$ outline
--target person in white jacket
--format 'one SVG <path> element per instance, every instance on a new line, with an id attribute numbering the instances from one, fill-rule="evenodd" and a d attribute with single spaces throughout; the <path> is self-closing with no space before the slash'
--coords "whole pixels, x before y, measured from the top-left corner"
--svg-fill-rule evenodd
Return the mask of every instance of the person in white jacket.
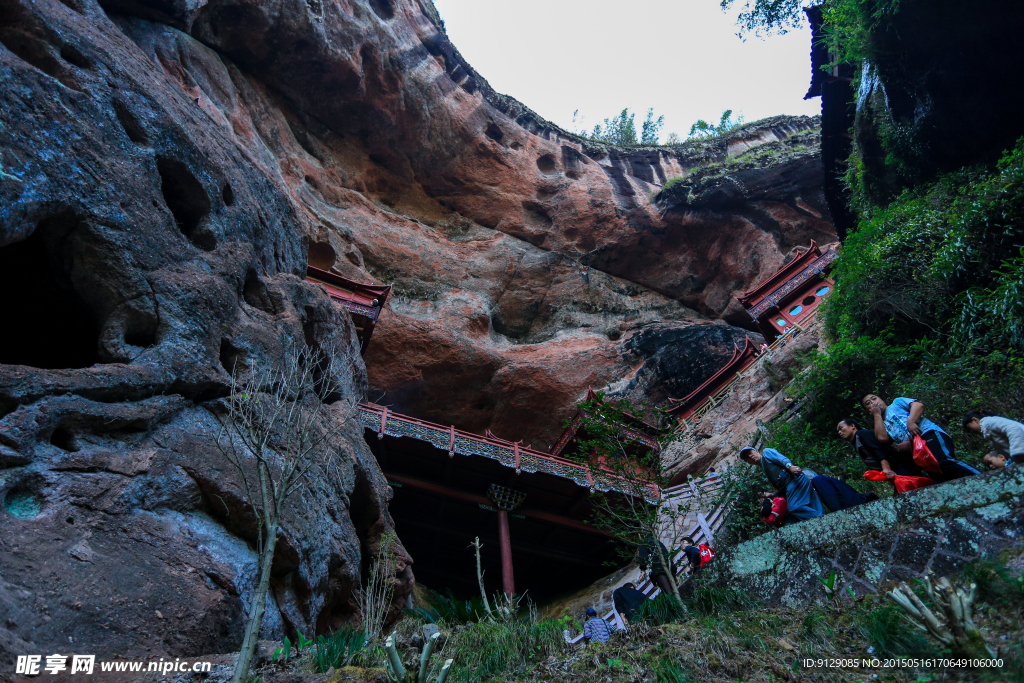
<path id="1" fill-rule="evenodd" d="M 981 410 L 966 413 L 963 420 L 963 427 L 966 432 L 979 434 L 988 440 L 996 452 L 1006 455 L 1011 460 L 1017 463 L 1024 463 L 1024 424 L 996 414 L 988 410 Z"/>

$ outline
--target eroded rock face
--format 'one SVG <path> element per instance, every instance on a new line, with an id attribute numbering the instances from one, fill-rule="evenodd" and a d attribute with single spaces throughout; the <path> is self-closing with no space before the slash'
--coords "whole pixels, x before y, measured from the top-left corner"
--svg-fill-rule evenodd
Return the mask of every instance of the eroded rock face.
<path id="1" fill-rule="evenodd" d="M 346 399 L 369 397 L 419 417 L 548 445 L 589 385 L 633 395 L 685 395 L 719 367 L 745 333 L 730 295 L 776 269 L 795 247 L 831 230 L 813 181 L 814 153 L 733 174 L 729 190 L 699 202 L 650 200 L 668 178 L 800 135 L 813 135 L 814 119 L 785 119 L 742 129 L 729 139 L 670 148 L 621 150 L 580 141 L 491 89 L 451 47 L 428 0 L 316 1 L 0 0 L 0 272 L 9 305 L 0 355 L 0 487 L 6 511 L 0 514 L 0 599 L 16 625 L 0 624 L 5 656 L 63 645 L 68 634 L 98 653 L 190 654 L 234 648 L 240 633 L 255 535 L 238 483 L 216 449 L 217 399 L 226 392 L 227 368 L 279 357 L 290 343 L 353 345 L 351 324 L 318 289 L 301 281 L 307 259 L 354 279 L 396 283 L 396 294 L 370 342 L 366 372 L 357 357 L 343 378 Z M 354 424 L 337 445 L 338 468 L 329 481 L 313 481 L 285 525 L 265 633 L 323 630 L 351 617 L 361 566 L 389 525 L 386 485 Z M 411 589 L 409 559 L 400 548 L 396 605 Z M 349 419 L 340 401 L 336 419 Z"/>
<path id="2" fill-rule="evenodd" d="M 275 638 L 295 629 L 313 633 L 356 617 L 354 596 L 366 559 L 391 524 L 386 508 L 390 492 L 352 417 L 353 404 L 365 397 L 366 379 L 350 319 L 338 311 L 320 289 L 305 282 L 304 234 L 291 201 L 256 159 L 226 139 L 220 123 L 214 121 L 95 6 L 4 4 L 0 8 L 3 176 L 0 180 L 0 258 L 9 307 L 0 354 L 0 547 L 1 656 L 6 667 L 16 654 L 67 650 L 71 641 L 96 654 L 184 655 L 237 648 L 255 573 L 255 525 L 238 476 L 217 448 L 218 398 L 227 392 L 228 369 L 281 358 L 288 345 L 338 347 L 352 359 L 337 379 L 343 397 L 330 411 L 348 427 L 335 445 L 330 478 L 304 482 L 283 525 L 264 633 Z M 409 559 L 399 546 L 398 605 L 412 588 Z"/>

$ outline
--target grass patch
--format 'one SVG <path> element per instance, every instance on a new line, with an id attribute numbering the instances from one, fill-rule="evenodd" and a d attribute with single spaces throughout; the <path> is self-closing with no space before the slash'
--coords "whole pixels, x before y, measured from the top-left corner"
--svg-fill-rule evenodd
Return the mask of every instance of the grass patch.
<path id="1" fill-rule="evenodd" d="M 443 650 L 444 657 L 454 658 L 455 662 L 450 673 L 450 679 L 466 681 L 486 680 L 497 675 L 522 669 L 549 656 L 562 653 L 567 647 L 562 634 L 575 620 L 569 619 L 537 621 L 532 616 L 520 620 L 498 621 L 483 621 L 458 630 L 451 635 Z"/>
<path id="2" fill-rule="evenodd" d="M 883 605 L 878 608 L 859 614 L 857 618 L 857 624 L 868 643 L 873 647 L 875 656 L 919 656 L 934 655 L 937 648 L 905 615 L 902 609 L 895 605 Z"/>

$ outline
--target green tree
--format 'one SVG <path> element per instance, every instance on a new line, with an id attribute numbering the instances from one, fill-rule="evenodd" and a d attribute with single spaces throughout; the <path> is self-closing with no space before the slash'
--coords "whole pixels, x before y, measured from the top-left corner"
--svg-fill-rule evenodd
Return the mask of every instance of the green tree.
<path id="1" fill-rule="evenodd" d="M 611 119 L 606 118 L 602 124 L 596 124 L 590 136 L 591 140 L 617 145 L 634 145 L 638 142 L 635 124 L 635 114 L 630 112 L 628 108 L 624 108 L 619 114 Z"/>
<path id="2" fill-rule="evenodd" d="M 649 108 L 645 119 L 642 125 L 641 144 L 648 145 L 657 145 L 660 131 L 664 123 L 664 115 L 660 116 L 654 120 L 653 112 L 653 108 Z"/>
<path id="3" fill-rule="evenodd" d="M 742 124 L 745 119 L 741 116 L 733 119 L 733 110 L 730 109 L 723 112 L 717 125 L 711 124 L 702 119 L 699 120 L 692 125 L 689 134 L 690 138 L 699 137 L 709 138 L 723 135 Z"/>
<path id="4" fill-rule="evenodd" d="M 623 558 L 632 558 L 641 546 L 652 546 L 663 567 L 672 567 L 671 557 L 689 531 L 684 523 L 693 506 L 705 501 L 697 500 L 688 505 L 659 504 L 661 490 L 668 487 L 670 478 L 658 450 L 653 451 L 638 440 L 637 435 L 643 410 L 624 401 L 606 401 L 601 393 L 597 398 L 581 404 L 582 423 L 577 434 L 577 459 L 589 467 L 597 489 L 609 488 L 592 492 L 588 500 L 593 506 L 592 523 L 610 534 L 619 544 Z M 669 436 L 663 431 L 658 440 L 658 447 L 666 445 Z M 673 575 L 672 587 L 675 599 L 679 599 L 679 588 Z M 667 555 L 652 539 L 659 539 L 670 550 Z"/>
<path id="5" fill-rule="evenodd" d="M 743 0 L 743 8 L 737 18 L 740 36 L 751 33 L 759 37 L 775 34 L 780 35 L 800 26 L 803 20 L 803 8 L 814 4 L 818 4 L 818 0 Z M 723 11 L 730 10 L 736 0 L 721 0 L 720 5 Z"/>

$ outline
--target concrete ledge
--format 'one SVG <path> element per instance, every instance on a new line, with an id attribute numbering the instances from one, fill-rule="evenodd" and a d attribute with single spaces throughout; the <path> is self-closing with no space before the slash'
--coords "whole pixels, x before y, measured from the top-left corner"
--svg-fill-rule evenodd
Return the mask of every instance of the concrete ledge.
<path id="1" fill-rule="evenodd" d="M 1016 547 L 1024 548 L 1024 466 L 936 485 L 779 529 L 721 552 L 710 573 L 716 583 L 746 591 L 771 604 L 794 606 L 820 598 L 823 594 L 819 579 L 834 571 L 842 577 L 842 585 L 850 587 L 858 595 L 877 592 L 898 581 L 921 577 L 930 569 L 940 575 L 952 573 L 974 558 Z"/>

